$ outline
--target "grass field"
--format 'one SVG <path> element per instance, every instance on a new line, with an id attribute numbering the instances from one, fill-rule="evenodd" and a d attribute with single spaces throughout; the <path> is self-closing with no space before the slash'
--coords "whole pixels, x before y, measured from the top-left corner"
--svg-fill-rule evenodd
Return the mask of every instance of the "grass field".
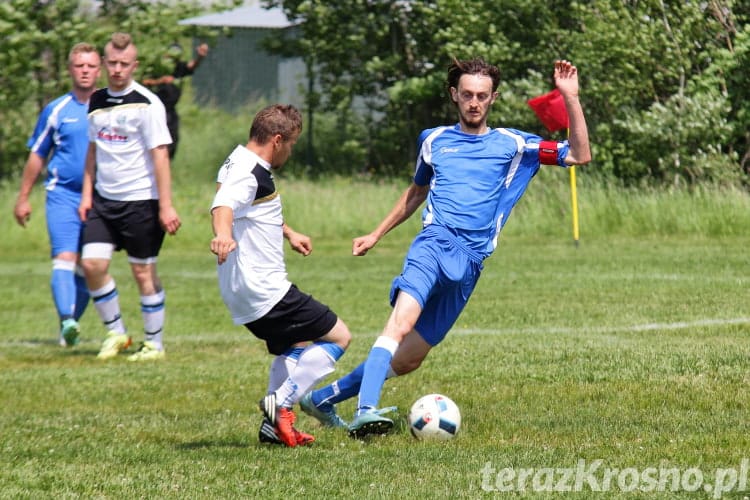
<path id="1" fill-rule="evenodd" d="M 134 366 L 122 357 L 107 363 L 94 359 L 104 332 L 92 306 L 83 318 L 83 342 L 74 350 L 57 347 L 54 311 L 48 286 L 50 266 L 38 189 L 32 226 L 23 232 L 10 218 L 16 186 L 2 188 L 0 264 L 0 498 L 491 498 L 503 496 L 503 488 L 529 498 L 568 496 L 578 498 L 734 498 L 746 496 L 750 444 L 748 418 L 750 404 L 748 283 L 748 196 L 735 192 L 641 194 L 601 188 L 581 190 L 581 243 L 572 245 L 565 178 L 551 173 L 535 181 L 510 221 L 469 305 L 451 334 L 414 374 L 387 382 L 381 403 L 400 407 L 399 425 L 393 435 L 364 442 L 351 440 L 341 431 L 323 429 L 302 413 L 298 425 L 318 438 L 313 447 L 289 449 L 259 445 L 256 402 L 265 390 L 269 359 L 261 343 L 231 322 L 217 292 L 207 211 L 213 184 L 176 181 L 177 204 L 185 224 L 179 235 L 166 241 L 159 267 L 167 291 L 166 362 Z M 401 185 L 337 181 L 326 184 L 280 181 L 290 225 L 314 237 L 315 251 L 307 259 L 288 251 L 289 274 L 300 287 L 330 305 L 350 325 L 355 339 L 335 372 L 341 375 L 362 361 L 388 314 L 387 292 L 418 222 L 408 221 L 365 258 L 350 257 L 350 238 L 373 227 L 398 195 Z M 458 402 L 464 422 L 457 439 L 445 443 L 416 442 L 402 420 L 412 401 L 429 392 L 442 392 Z M 137 295 L 123 255 L 113 263 L 126 323 L 139 341 L 141 326 Z M 352 400 L 339 407 L 347 419 L 354 408 Z"/>

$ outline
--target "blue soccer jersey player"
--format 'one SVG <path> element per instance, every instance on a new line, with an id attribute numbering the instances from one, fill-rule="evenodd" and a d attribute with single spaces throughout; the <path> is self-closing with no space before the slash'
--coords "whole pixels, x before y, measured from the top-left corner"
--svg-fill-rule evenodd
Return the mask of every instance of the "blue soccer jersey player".
<path id="1" fill-rule="evenodd" d="M 555 84 L 564 99 L 570 125 L 570 135 L 567 141 L 546 141 L 535 135 L 511 129 L 487 127 L 487 115 L 497 96 L 499 69 L 479 59 L 464 61 L 455 60 L 448 71 L 447 87 L 459 114 L 459 124 L 425 130 L 420 134 L 418 156 L 413 181 L 375 231 L 353 240 L 353 255 L 365 255 L 385 234 L 408 218 L 426 201 L 422 214 L 423 229 L 415 238 L 405 258 L 402 273 L 393 280 L 390 297 L 393 310 L 382 333 L 375 341 L 366 360 L 350 373 L 333 383 L 307 395 L 300 401 L 303 410 L 328 426 L 342 426 L 342 421 L 335 411 L 335 404 L 358 394 L 359 399 L 355 418 L 348 426 L 350 436 L 358 438 L 387 432 L 394 424 L 378 407 L 382 386 L 387 378 L 408 373 L 418 368 L 431 349 L 443 340 L 465 306 L 480 276 L 484 260 L 495 250 L 498 236 L 513 208 L 542 164 L 565 166 L 590 162 L 590 149 L 584 115 L 578 97 L 577 69 L 569 61 L 556 61 L 554 67 Z"/>
<path id="2" fill-rule="evenodd" d="M 88 147 L 87 120 L 89 96 L 95 91 L 100 69 L 100 58 L 95 46 L 80 42 L 71 49 L 68 59 L 68 68 L 72 81 L 72 90 L 50 102 L 41 112 L 32 135 L 27 144 L 30 150 L 14 210 L 15 219 L 24 228 L 32 213 L 29 196 L 36 181 L 46 164 L 46 215 L 52 262 L 51 291 L 60 322 L 60 345 L 71 346 L 77 343 L 80 330 L 78 322 L 89 301 L 89 293 L 79 265 L 80 245 L 83 224 L 78 214 L 86 153 Z"/>

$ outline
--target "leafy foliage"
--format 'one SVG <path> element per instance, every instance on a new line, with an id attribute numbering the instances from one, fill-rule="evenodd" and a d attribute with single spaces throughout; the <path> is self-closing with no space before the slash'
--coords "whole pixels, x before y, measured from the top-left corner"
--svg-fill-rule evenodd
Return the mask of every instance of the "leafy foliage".
<path id="1" fill-rule="evenodd" d="M 482 57 L 500 66 L 504 80 L 500 88 L 501 100 L 491 116 L 492 123 L 546 134 L 525 104 L 528 99 L 549 90 L 552 61 L 557 58 L 571 59 L 580 69 L 583 86 L 582 97 L 587 114 L 597 168 L 604 175 L 615 175 L 626 184 L 687 182 L 735 182 L 750 160 L 748 109 L 748 29 L 746 23 L 750 10 L 746 3 L 733 1 L 685 2 L 674 0 L 613 0 L 594 2 L 522 0 L 488 1 L 433 0 L 429 2 L 342 0 L 334 3 L 317 0 L 275 0 L 266 4 L 284 8 L 290 18 L 301 21 L 301 37 L 277 42 L 275 47 L 304 56 L 320 84 L 308 104 L 337 114 L 345 122 L 355 102 L 367 108 L 369 121 L 358 139 L 368 146 L 367 168 L 383 173 L 397 173 L 414 158 L 414 139 L 421 129 L 456 120 L 444 92 L 444 73 L 452 58 Z"/>
<path id="2" fill-rule="evenodd" d="M 445 71 L 452 58 L 481 56 L 501 67 L 500 98 L 489 119 L 493 126 L 509 126 L 549 136 L 525 102 L 551 89 L 551 64 L 557 57 L 572 60 L 579 68 L 582 81 L 582 99 L 590 131 L 595 167 L 586 171 L 628 185 L 658 185 L 747 182 L 750 159 L 750 27 L 750 4 L 736 0 L 686 2 L 679 0 L 606 0 L 599 2 L 523 0 L 433 0 L 422 2 L 403 0 L 267 0 L 263 5 L 282 8 L 299 26 L 282 37 L 275 33 L 267 42 L 269 50 L 289 56 L 301 56 L 317 84 L 306 96 L 307 115 L 315 117 L 301 141 L 316 143 L 299 171 L 407 176 L 412 167 L 419 130 L 455 121 L 455 113 L 445 94 Z M 70 45 L 83 39 L 102 45 L 113 30 L 133 32 L 139 47 L 140 71 L 142 75 L 159 73 L 163 48 L 173 41 L 185 42 L 190 36 L 210 39 L 216 33 L 176 23 L 206 8 L 205 2 L 103 0 L 94 7 L 71 0 L 10 0 L 0 3 L 0 86 L 0 179 L 19 169 L 25 156 L 25 140 L 42 105 L 68 88 L 65 60 Z M 217 0 L 213 7 L 238 5 L 241 0 Z"/>
<path id="3" fill-rule="evenodd" d="M 206 5 L 196 0 L 185 1 L 167 0 L 148 1 L 104 0 L 97 7 L 77 0 L 4 0 L 0 5 L 0 82 L 0 158 L 0 178 L 4 178 L 21 169 L 27 153 L 25 143 L 43 106 L 53 98 L 68 91 L 70 87 L 67 65 L 68 50 L 77 42 L 87 41 L 102 48 L 113 31 L 126 31 L 132 34 L 139 49 L 139 70 L 141 74 L 157 70 L 166 47 L 172 42 L 185 40 L 190 36 L 201 36 L 209 39 L 214 32 L 177 24 L 179 20 L 202 12 Z M 241 0 L 217 0 L 212 3 L 216 8 L 228 8 Z"/>

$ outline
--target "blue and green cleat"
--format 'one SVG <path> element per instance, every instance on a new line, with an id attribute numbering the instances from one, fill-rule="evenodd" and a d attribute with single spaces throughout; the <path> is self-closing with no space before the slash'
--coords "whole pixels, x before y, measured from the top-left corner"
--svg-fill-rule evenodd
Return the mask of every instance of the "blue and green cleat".
<path id="1" fill-rule="evenodd" d="M 363 439 L 371 435 L 382 435 L 388 433 L 394 425 L 394 421 L 381 415 L 384 413 L 390 411 L 396 408 L 390 407 L 381 410 L 375 409 L 360 410 L 348 427 L 348 433 L 351 438 L 359 439 Z"/>
<path id="2" fill-rule="evenodd" d="M 64 345 L 61 341 L 61 344 L 67 347 L 71 347 L 79 343 L 80 326 L 76 320 L 72 318 L 69 318 L 62 321 L 60 334 L 61 338 L 64 342 Z"/>

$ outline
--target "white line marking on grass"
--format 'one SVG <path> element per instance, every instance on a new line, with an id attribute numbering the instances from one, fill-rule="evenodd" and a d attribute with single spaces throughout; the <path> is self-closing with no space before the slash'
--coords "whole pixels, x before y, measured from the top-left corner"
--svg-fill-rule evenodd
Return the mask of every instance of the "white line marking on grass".
<path id="1" fill-rule="evenodd" d="M 638 325 L 630 325 L 606 327 L 562 327 L 503 329 L 453 329 L 450 333 L 461 335 L 504 335 L 518 333 L 522 334 L 595 333 L 639 332 L 661 330 L 674 330 L 707 326 L 724 326 L 750 323 L 750 318 L 744 317 L 742 318 L 718 319 L 706 319 L 687 322 L 659 323 L 649 323 Z"/>
<path id="2" fill-rule="evenodd" d="M 750 324 L 750 317 L 723 319 L 707 319 L 685 322 L 661 323 L 649 323 L 638 325 L 606 327 L 586 327 L 576 328 L 570 327 L 483 329 L 454 329 L 448 334 L 459 335 L 503 335 L 518 334 L 539 335 L 552 334 L 599 333 L 603 334 L 618 333 L 634 333 L 647 331 L 672 330 L 710 326 L 722 326 L 744 324 Z M 256 340 L 250 333 L 234 333 L 216 332 L 214 333 L 189 334 L 173 337 L 175 342 L 182 344 L 238 343 Z M 45 347 L 57 345 L 57 339 L 52 336 L 33 339 L 8 340 L 0 342 L 0 347 Z M 380 332 L 357 332 L 352 335 L 358 338 L 375 338 Z M 84 339 L 81 344 L 99 345 L 101 341 L 99 337 Z"/>

